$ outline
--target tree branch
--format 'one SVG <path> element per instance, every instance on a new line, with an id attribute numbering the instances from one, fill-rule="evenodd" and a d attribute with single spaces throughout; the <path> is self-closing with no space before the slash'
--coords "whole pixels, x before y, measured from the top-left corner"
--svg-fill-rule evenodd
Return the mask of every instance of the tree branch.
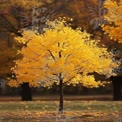
<path id="1" fill-rule="evenodd" d="M 18 32 L 18 28 L 17 30 L 8 20 L 4 15 L 0 14 L 0 17 L 1 25 L 10 32 L 12 32 L 19 36 L 22 36 L 21 33 Z M 5 21 L 5 25 L 4 23 Z"/>
<path id="2" fill-rule="evenodd" d="M 54 60 L 56 60 L 54 56 L 50 50 L 47 50 L 50 54 Z"/>

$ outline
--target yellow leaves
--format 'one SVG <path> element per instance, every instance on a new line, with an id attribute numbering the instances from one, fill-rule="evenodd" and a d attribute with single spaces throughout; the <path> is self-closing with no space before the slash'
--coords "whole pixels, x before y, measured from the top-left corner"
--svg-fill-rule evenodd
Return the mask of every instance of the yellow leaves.
<path id="1" fill-rule="evenodd" d="M 39 82 L 32 81 L 28 84 L 32 87 L 38 87 L 40 85 Z"/>
<path id="2" fill-rule="evenodd" d="M 83 85 L 83 86 L 92 88 L 94 87 L 98 88 L 97 87 L 104 85 L 99 81 L 95 81 L 94 76 L 92 75 L 84 75 L 86 76 L 82 76 L 82 78 L 81 82 Z"/>
<path id="3" fill-rule="evenodd" d="M 34 32 L 30 31 L 30 30 L 25 31 L 24 33 L 22 33 L 22 35 L 24 38 L 18 36 L 18 37 L 15 37 L 15 40 L 18 41 L 20 43 L 26 44 L 28 41 L 32 40 L 34 38 L 37 36 L 34 34 Z M 35 33 L 36 33 L 36 32 Z"/>
<path id="4" fill-rule="evenodd" d="M 102 28 L 105 32 L 106 33 L 108 33 L 110 37 L 111 40 L 118 41 L 120 43 L 122 43 L 122 30 L 121 32 L 122 28 L 122 1 L 121 1 L 118 3 L 114 2 L 111 0 L 106 0 L 105 4 L 104 5 L 106 9 L 107 7 L 108 11 L 109 12 L 105 15 L 105 19 L 110 23 L 107 25 L 103 25 Z"/>
<path id="5" fill-rule="evenodd" d="M 101 28 L 106 32 L 104 33 L 108 33 L 110 37 L 110 39 L 114 39 L 112 40 L 117 41 L 121 43 L 122 39 L 122 35 L 121 28 L 122 28 L 121 25 L 117 27 L 114 27 L 110 25 L 107 25 Z M 116 24 L 116 23 L 115 22 L 115 24 Z"/>
<path id="6" fill-rule="evenodd" d="M 116 15 L 117 17 L 118 13 L 119 12 L 121 12 L 121 4 L 120 4 L 115 1 L 110 0 L 106 0 L 104 4 L 104 7 L 108 9 L 108 13 L 106 17 L 106 18 L 109 17 L 108 20 L 109 18 L 112 22 L 112 18 L 114 18 L 114 20 Z M 116 20 L 117 19 L 119 18 L 116 18 Z M 117 14 L 116 14 L 116 13 L 117 13 Z"/>
<path id="7" fill-rule="evenodd" d="M 25 44 L 26 42 L 26 40 L 24 38 L 18 37 L 14 39 L 16 39 L 19 43 L 21 43 Z"/>
<path id="8" fill-rule="evenodd" d="M 7 83 L 7 84 L 12 87 L 18 87 L 19 85 L 19 84 L 16 80 L 12 80 Z"/>
<path id="9" fill-rule="evenodd" d="M 103 5 L 107 8 L 113 7 L 117 6 L 117 3 L 114 1 L 110 0 L 106 0 L 104 4 L 106 5 Z"/>
<path id="10" fill-rule="evenodd" d="M 97 87 L 102 84 L 98 81 L 96 82 L 93 76 L 86 75 L 89 73 L 97 72 L 102 74 L 103 73 L 108 71 L 112 69 L 111 64 L 110 54 L 106 52 L 106 48 L 99 48 L 97 44 L 97 41 L 90 39 L 90 35 L 86 32 L 81 32 L 80 29 L 75 30 L 70 27 L 70 26 L 66 24 L 64 20 L 56 20 L 48 22 L 50 28 L 46 28 L 44 33 L 43 34 L 39 34 L 35 32 L 31 31 L 24 31 L 22 37 L 17 37 L 16 39 L 18 42 L 27 43 L 27 46 L 23 48 L 20 52 L 23 56 L 23 59 L 21 60 L 16 61 L 16 66 L 13 70 L 16 75 L 17 80 L 18 84 L 20 84 L 24 82 L 29 82 L 30 85 L 36 87 L 40 85 L 43 86 L 47 87 L 51 86 L 54 82 L 59 83 L 60 75 L 58 74 L 61 74 L 61 78 L 63 79 L 63 83 L 72 84 L 76 84 L 80 83 L 85 86 L 88 87 Z"/>

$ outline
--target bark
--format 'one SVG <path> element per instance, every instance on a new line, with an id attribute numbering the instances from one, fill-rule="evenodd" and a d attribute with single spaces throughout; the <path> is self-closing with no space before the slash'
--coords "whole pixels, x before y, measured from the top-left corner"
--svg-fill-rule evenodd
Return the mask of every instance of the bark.
<path id="1" fill-rule="evenodd" d="M 32 90 L 30 86 L 29 87 L 29 83 L 23 83 L 21 86 L 22 90 L 21 93 L 22 101 L 32 101 Z"/>
<path id="2" fill-rule="evenodd" d="M 113 87 L 113 100 L 117 101 L 121 101 L 122 99 L 122 76 L 115 76 L 111 78 Z"/>
<path id="3" fill-rule="evenodd" d="M 59 91 L 60 98 L 59 109 L 59 113 L 63 113 L 63 80 L 60 78 Z"/>

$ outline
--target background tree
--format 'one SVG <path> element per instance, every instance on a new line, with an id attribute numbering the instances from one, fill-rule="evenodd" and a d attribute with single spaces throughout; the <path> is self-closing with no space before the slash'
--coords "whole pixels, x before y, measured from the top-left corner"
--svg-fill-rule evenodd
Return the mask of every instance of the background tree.
<path id="1" fill-rule="evenodd" d="M 16 1 L 10 0 L 12 1 L 6 0 L 4 1 L 0 1 L 0 30 L 1 34 L 0 35 L 1 39 L 0 41 L 0 45 L 3 45 L 0 48 L 0 67 L 1 65 L 0 73 L 0 77 L 6 79 L 6 78 L 11 76 L 12 75 L 11 68 L 12 67 L 16 64 L 15 63 L 14 61 L 19 58 L 21 58 L 21 56 L 17 55 L 17 50 L 22 49 L 20 48 L 24 45 L 15 42 L 13 38 L 17 35 L 18 36 L 23 36 L 20 34 L 22 33 L 18 31 L 23 28 L 25 25 L 24 26 L 21 20 L 21 17 L 24 12 L 30 9 L 34 6 L 34 7 L 36 6 L 38 1 L 33 0 L 33 1 L 30 2 L 25 0 L 26 1 L 14 0 Z M 30 95 L 31 97 L 31 92 L 28 92 L 28 89 L 30 89 L 26 83 L 25 86 L 22 85 L 22 92 L 24 89 L 24 94 L 26 93 L 30 93 L 29 97 Z M 30 97 L 31 98 L 27 98 L 29 96 L 27 95 L 26 95 L 26 99 L 33 99 Z M 27 23 L 28 25 L 31 23 Z M 27 12 L 26 14 L 28 14 Z"/>
<path id="2" fill-rule="evenodd" d="M 104 16 L 105 18 L 108 22 L 108 24 L 102 25 L 102 28 L 105 32 L 105 34 L 108 34 L 111 40 L 111 41 L 115 41 L 119 43 L 117 47 L 118 48 L 114 50 L 115 55 L 116 53 L 114 60 L 120 64 L 118 68 L 114 68 L 116 69 L 114 70 L 118 76 L 111 77 L 111 78 L 113 85 L 114 100 L 122 100 L 122 68 L 121 64 L 122 65 L 121 61 L 122 57 L 122 51 L 121 53 L 122 49 L 121 47 L 122 39 L 122 30 L 121 32 L 122 26 L 122 2 L 121 0 L 117 2 L 115 1 L 110 0 L 106 0 L 105 4 L 104 2 L 104 6 L 108 11 L 108 13 Z"/>
<path id="3" fill-rule="evenodd" d="M 59 107 L 59 112 L 63 113 L 63 85 L 67 84 L 71 84 L 75 85 L 80 83 L 82 85 L 88 87 L 97 87 L 104 84 L 99 81 L 95 81 L 95 80 L 94 76 L 89 73 L 91 73 L 96 72 L 100 74 L 105 74 L 109 76 L 112 72 L 111 71 L 113 66 L 114 66 L 110 57 L 110 55 L 107 51 L 107 49 L 103 47 L 99 47 L 97 42 L 95 40 L 91 40 L 89 34 L 84 31 L 82 33 L 80 29 L 75 30 L 70 27 L 66 23 L 64 20 L 56 20 L 51 22 L 51 21 L 47 23 L 49 28 L 45 28 L 44 32 L 43 34 L 39 34 L 31 31 L 27 31 L 23 32 L 23 36 L 21 37 L 17 37 L 16 39 L 18 42 L 26 44 L 26 47 L 22 47 L 24 48 L 19 53 L 23 55 L 23 59 L 21 60 L 16 61 L 16 67 L 13 68 L 13 71 L 16 75 L 16 80 L 9 81 L 9 85 L 16 86 L 17 86 L 25 82 L 29 81 L 30 86 L 37 86 L 42 85 L 40 86 L 50 87 L 55 83 L 60 86 L 59 87 L 60 100 Z"/>
<path id="4" fill-rule="evenodd" d="M 31 2 L 27 0 L 23 1 L 19 0 L 14 0 L 8 1 L 10 0 L 6 0 L 4 1 L 0 1 L 0 26 L 1 36 L 1 40 L 0 42 L 2 46 L 0 52 L 0 59 L 1 57 L 0 64 L 1 66 L 0 77 L 6 79 L 6 77 L 11 76 L 11 67 L 13 67 L 15 63 L 14 62 L 17 58 L 21 58 L 21 57 L 17 55 L 17 50 L 20 50 L 23 45 L 18 43 L 15 43 L 13 39 L 13 36 L 22 36 L 20 30 L 24 28 L 32 29 L 32 26 L 34 26 L 34 24 L 33 22 L 35 18 L 33 17 L 38 13 L 39 20 L 41 17 L 45 17 L 45 15 L 42 15 L 43 12 L 43 14 L 48 12 L 48 9 L 44 8 L 46 9 L 46 12 L 43 10 L 37 9 L 38 7 L 43 6 L 43 3 L 36 0 L 32 0 Z M 28 83 L 23 83 L 21 86 L 22 90 L 21 94 L 22 96 L 22 100 L 32 100 L 32 97 L 31 88 L 30 88 Z M 38 12 L 36 13 L 33 13 L 33 8 L 36 8 Z M 34 15 L 31 14 L 36 14 Z M 41 16 L 39 15 L 41 14 Z M 7 37 L 8 35 L 8 39 Z"/>
<path id="5" fill-rule="evenodd" d="M 122 25 L 122 1 L 121 1 L 118 3 L 114 1 L 114 2 L 111 0 L 107 0 L 104 5 L 107 10 L 108 8 L 108 12 L 105 16 L 105 19 L 110 23 L 108 24 L 103 26 L 103 31 L 104 29 L 105 33 L 108 33 L 111 39 L 115 41 L 119 41 L 117 42 L 122 43 L 122 31 L 121 33 Z"/>

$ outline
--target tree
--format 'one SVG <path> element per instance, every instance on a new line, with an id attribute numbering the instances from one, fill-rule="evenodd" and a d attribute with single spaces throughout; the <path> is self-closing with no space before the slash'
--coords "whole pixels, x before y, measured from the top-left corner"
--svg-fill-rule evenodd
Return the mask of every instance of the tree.
<path id="1" fill-rule="evenodd" d="M 23 45 L 18 43 L 15 43 L 13 39 L 11 38 L 14 36 L 10 36 L 13 34 L 15 36 L 22 36 L 21 31 L 20 30 L 26 27 L 31 26 L 32 26 L 31 18 L 31 14 L 33 7 L 38 7 L 43 3 L 36 0 L 32 0 L 31 2 L 27 0 L 22 1 L 20 0 L 6 0 L 4 1 L 0 1 L 0 25 L 1 37 L 2 37 L 4 33 L 4 36 L 0 41 L 0 45 L 2 45 L 2 47 L 0 49 L 0 67 L 1 65 L 0 73 L 0 77 L 6 79 L 7 76 L 11 77 L 11 66 L 12 68 L 15 64 L 14 60 L 15 60 L 22 57 L 17 55 L 17 50 L 20 50 Z M 23 83 L 21 86 L 22 90 L 21 94 L 22 96 L 22 100 L 32 100 L 32 97 L 31 88 L 30 88 L 28 83 Z M 6 33 L 8 34 L 5 35 L 5 33 Z M 8 38 L 4 38 L 7 37 L 8 35 Z"/>
<path id="2" fill-rule="evenodd" d="M 29 81 L 30 86 L 33 85 L 37 86 L 41 85 L 45 87 L 50 87 L 55 83 L 60 86 L 59 87 L 60 100 L 59 107 L 59 112 L 63 113 L 63 85 L 68 84 L 68 85 L 72 84 L 75 85 L 80 83 L 84 86 L 89 87 L 97 87 L 104 84 L 99 81 L 95 81 L 94 76 L 91 74 L 94 72 L 98 72 L 96 73 L 110 75 L 111 73 L 112 67 L 114 66 L 110 57 L 110 54 L 108 53 L 106 48 L 102 47 L 98 47 L 98 43 L 94 40 L 90 40 L 90 34 L 84 31 L 82 33 L 80 29 L 73 30 L 65 21 L 61 19 L 53 21 L 47 22 L 48 26 L 49 27 L 44 29 L 45 33 L 41 34 L 31 31 L 24 31 L 22 35 L 24 36 L 20 37 L 15 38 L 18 42 L 26 44 L 26 45 L 19 53 L 23 55 L 23 59 L 21 60 L 16 61 L 16 67 L 13 68 L 13 71 L 16 75 L 16 80 L 13 80 L 9 81 L 9 85 L 19 85 L 25 82 Z"/>
<path id="3" fill-rule="evenodd" d="M 102 25 L 102 29 L 104 30 L 105 34 L 108 34 L 111 40 L 111 41 L 115 41 L 119 43 L 118 45 L 120 45 L 117 47 L 121 47 L 118 49 L 122 50 L 121 46 L 122 42 L 122 30 L 121 32 L 122 26 L 122 2 L 121 0 L 116 2 L 117 1 L 107 0 L 106 1 L 104 4 L 104 6 L 108 11 L 107 15 L 106 13 L 104 17 L 108 22 L 108 24 Z M 119 67 L 114 70 L 118 76 L 111 77 L 111 78 L 113 85 L 113 99 L 116 100 L 122 100 L 122 80 L 121 82 L 122 78 L 122 73 L 121 69 L 122 71 L 121 61 L 122 57 L 120 53 L 121 53 L 121 51 L 117 50 L 118 51 L 114 50 L 117 52 L 119 51 L 119 54 L 115 55 L 115 60 L 119 62 Z"/>

